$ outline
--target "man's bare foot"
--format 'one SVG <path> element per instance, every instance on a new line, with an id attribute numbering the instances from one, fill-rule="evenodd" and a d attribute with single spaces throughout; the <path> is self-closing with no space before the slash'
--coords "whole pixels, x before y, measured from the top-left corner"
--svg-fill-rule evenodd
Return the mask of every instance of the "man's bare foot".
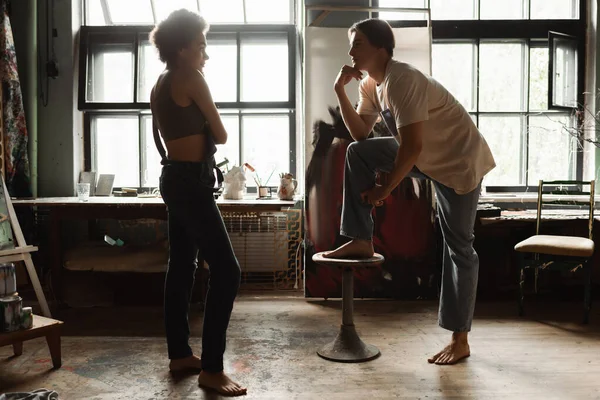
<path id="1" fill-rule="evenodd" d="M 374 251 L 373 244 L 371 240 L 354 239 L 348 242 L 334 250 L 324 254 L 323 257 L 328 258 L 342 259 L 349 258 L 365 259 L 373 257 Z"/>
<path id="2" fill-rule="evenodd" d="M 230 379 L 224 372 L 214 373 L 209 373 L 203 370 L 198 377 L 198 382 L 201 387 L 216 390 L 219 394 L 227 396 L 238 396 L 247 394 L 247 389 L 242 387 L 238 384 Z"/>
<path id="3" fill-rule="evenodd" d="M 461 360 L 470 356 L 470 349 L 467 338 L 468 333 L 464 332 L 454 332 L 451 343 L 440 352 L 428 359 L 428 363 L 434 363 L 438 365 L 449 365 L 454 364 Z"/>
<path id="4" fill-rule="evenodd" d="M 179 359 L 174 359 L 170 361 L 169 366 L 169 370 L 172 372 L 179 372 L 188 370 L 192 370 L 199 371 L 202 369 L 201 364 L 201 359 L 194 355 Z"/>

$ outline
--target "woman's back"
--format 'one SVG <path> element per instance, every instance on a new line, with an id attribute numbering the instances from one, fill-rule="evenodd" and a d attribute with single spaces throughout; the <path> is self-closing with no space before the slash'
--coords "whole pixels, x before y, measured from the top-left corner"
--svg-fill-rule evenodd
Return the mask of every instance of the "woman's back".
<path id="1" fill-rule="evenodd" d="M 198 106 L 186 93 L 185 88 L 189 84 L 186 73 L 177 70 L 173 71 L 166 70 L 158 79 L 152 93 L 151 101 L 153 114 L 161 135 L 166 145 L 168 153 L 170 159 L 182 161 L 201 161 L 213 155 L 215 150 L 210 141 L 207 120 Z"/>

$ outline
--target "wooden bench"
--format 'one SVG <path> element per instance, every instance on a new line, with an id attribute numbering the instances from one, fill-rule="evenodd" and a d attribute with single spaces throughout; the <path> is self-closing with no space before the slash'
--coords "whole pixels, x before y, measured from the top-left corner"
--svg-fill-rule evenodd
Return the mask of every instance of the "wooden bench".
<path id="1" fill-rule="evenodd" d="M 61 327 L 63 322 L 37 315 L 33 315 L 33 326 L 29 329 L 5 333 L 0 333 L 0 347 L 11 345 L 13 346 L 15 356 L 20 356 L 23 351 L 23 342 L 40 337 L 45 336 L 49 349 L 54 368 L 60 368 L 62 364 L 61 351 Z"/>

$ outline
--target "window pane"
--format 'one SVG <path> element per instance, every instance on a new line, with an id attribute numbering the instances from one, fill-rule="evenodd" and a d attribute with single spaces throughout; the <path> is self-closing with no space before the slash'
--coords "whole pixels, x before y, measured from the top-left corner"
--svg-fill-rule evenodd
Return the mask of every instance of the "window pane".
<path id="1" fill-rule="evenodd" d="M 407 12 L 379 12 L 379 18 L 386 20 L 398 20 L 402 21 L 411 20 L 427 20 L 427 13 Z M 426 0 L 379 0 L 379 7 L 413 8 L 426 8 Z"/>
<path id="2" fill-rule="evenodd" d="M 227 143 L 223 145 L 217 145 L 217 152 L 215 156 L 216 163 L 224 161 L 226 157 L 229 161 L 227 166 L 230 170 L 234 166 L 240 166 L 239 157 L 240 144 L 239 143 L 239 115 L 232 115 L 222 114 L 221 117 L 223 124 L 228 135 Z"/>
<path id="3" fill-rule="evenodd" d="M 502 19 L 521 19 L 525 18 L 525 13 L 527 2 L 522 0 L 480 0 L 480 18 L 483 19 L 497 20 Z"/>
<path id="4" fill-rule="evenodd" d="M 529 152 L 528 185 L 537 185 L 540 179 L 549 180 L 558 180 L 573 179 L 573 165 L 576 157 L 573 138 L 569 129 L 571 125 L 571 118 L 567 114 L 557 115 L 546 114 L 546 115 L 529 116 Z"/>
<path id="5" fill-rule="evenodd" d="M 102 26 L 106 25 L 106 22 L 104 16 L 103 10 L 101 4 L 101 0 L 87 0 L 87 8 L 86 25 L 97 26 Z"/>
<path id="6" fill-rule="evenodd" d="M 523 56 L 523 43 L 481 43 L 480 48 L 480 74 L 479 83 L 480 87 L 479 106 L 480 111 L 524 111 L 523 86 L 524 79 Z"/>
<path id="7" fill-rule="evenodd" d="M 191 11 L 198 12 L 198 4 L 196 0 L 154 0 L 155 10 L 157 18 L 157 22 L 167 18 L 170 13 L 176 10 L 183 9 L 187 9 Z"/>
<path id="8" fill-rule="evenodd" d="M 474 95 L 475 79 L 474 75 L 475 65 L 474 59 L 475 46 L 470 43 L 435 43 L 432 48 L 432 67 L 433 77 L 446 87 L 468 111 L 475 111 Z"/>
<path id="9" fill-rule="evenodd" d="M 531 0 L 531 19 L 575 19 L 579 18 L 579 0 Z"/>
<path id="10" fill-rule="evenodd" d="M 573 107 L 577 107 L 577 87 L 578 79 L 577 66 L 578 62 L 577 57 L 577 48 L 578 44 L 576 39 L 556 34 L 551 34 L 555 36 L 553 41 L 551 35 L 553 58 L 552 82 L 553 92 L 552 105 L 560 106 Z"/>
<path id="11" fill-rule="evenodd" d="M 138 95 L 138 101 L 143 102 L 150 102 L 150 93 L 159 75 L 164 71 L 165 65 L 160 60 L 157 52 L 153 45 L 148 42 L 142 42 L 140 48 L 139 82 Z"/>
<path id="12" fill-rule="evenodd" d="M 517 185 L 521 184 L 521 170 L 520 166 L 522 154 L 521 135 L 522 130 L 521 125 L 521 116 L 501 116 L 479 115 L 479 129 L 485 138 L 490 147 L 496 162 L 496 166 L 484 179 L 485 186 L 496 186 Z"/>
<path id="13" fill-rule="evenodd" d="M 91 76 L 88 76 L 88 93 L 87 100 L 94 102 L 133 102 L 134 68 L 134 53 L 133 44 L 129 43 L 121 44 L 92 44 L 90 54 L 90 67 Z"/>
<path id="14" fill-rule="evenodd" d="M 152 8 L 149 0 L 129 0 L 125 1 L 121 0 L 106 0 L 108 7 L 110 16 L 113 24 L 120 25 L 135 25 L 146 24 L 151 25 L 155 23 L 152 12 Z"/>
<path id="15" fill-rule="evenodd" d="M 529 109 L 535 111 L 544 110 L 548 110 L 548 68 L 549 56 L 548 48 L 530 48 L 530 81 L 529 104 Z"/>
<path id="16" fill-rule="evenodd" d="M 430 4 L 432 16 L 432 19 L 437 20 L 468 20 L 477 18 L 475 5 L 477 0 L 430 0 Z"/>
<path id="17" fill-rule="evenodd" d="M 228 39 L 224 38 L 209 38 L 207 50 L 209 57 L 204 69 L 204 73 L 211 92 L 214 102 L 235 102 L 237 99 L 237 46 L 235 38 Z"/>
<path id="18" fill-rule="evenodd" d="M 159 180 L 162 168 L 160 155 L 154 141 L 152 126 L 152 120 L 151 116 L 143 116 L 144 130 L 144 146 L 143 150 L 144 158 L 142 178 L 142 187 L 150 187 L 155 188 L 159 186 Z"/>
<path id="19" fill-rule="evenodd" d="M 289 101 L 288 39 L 286 34 L 276 34 L 268 37 L 255 35 L 242 38 L 241 45 L 241 101 Z"/>
<path id="20" fill-rule="evenodd" d="M 138 117 L 134 116 L 128 116 L 126 117 L 96 117 L 93 122 L 94 130 L 94 166 L 98 174 L 115 174 L 114 187 L 139 187 L 139 126 Z"/>
<path id="21" fill-rule="evenodd" d="M 213 0 L 200 0 L 200 13 L 206 19 L 209 24 L 228 23 L 244 23 L 244 19 L 243 0 L 221 0 L 217 1 Z"/>
<path id="22" fill-rule="evenodd" d="M 290 167 L 289 116 L 249 115 L 244 115 L 242 122 L 243 154 L 244 161 L 250 163 L 256 170 L 257 174 L 261 181 L 262 185 L 278 186 L 279 173 L 289 172 Z M 247 187 L 256 186 L 256 184 L 249 176 L 247 182 Z M 267 182 L 270 174 L 272 178 Z"/>
<path id="23" fill-rule="evenodd" d="M 284 23 L 288 24 L 293 23 L 292 17 L 290 0 L 245 0 L 246 12 L 246 18 L 248 23 Z"/>

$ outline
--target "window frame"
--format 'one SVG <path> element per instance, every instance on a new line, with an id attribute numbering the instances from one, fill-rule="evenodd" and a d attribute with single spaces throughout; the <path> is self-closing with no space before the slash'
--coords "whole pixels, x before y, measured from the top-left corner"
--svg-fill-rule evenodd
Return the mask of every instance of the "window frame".
<path id="1" fill-rule="evenodd" d="M 140 85 L 140 72 L 141 45 L 147 38 L 154 26 L 142 25 L 130 26 L 82 26 L 80 32 L 78 94 L 78 109 L 84 113 L 84 169 L 91 172 L 94 162 L 92 119 L 97 116 L 137 115 L 140 122 L 139 137 L 140 145 L 140 185 L 139 189 L 143 189 L 143 163 L 146 157 L 143 153 L 143 141 L 142 116 L 150 113 L 150 102 L 138 101 L 138 92 Z M 238 55 L 237 60 L 237 100 L 232 102 L 215 102 L 217 108 L 225 114 L 230 114 L 229 110 L 238 111 L 240 127 L 239 138 L 241 155 L 243 146 L 242 117 L 245 110 L 265 110 L 264 115 L 289 115 L 290 124 L 289 135 L 289 146 L 290 172 L 297 175 L 296 137 L 297 133 L 296 120 L 297 99 L 296 86 L 297 30 L 295 25 L 272 24 L 264 25 L 260 24 L 246 25 L 212 25 L 207 37 L 210 44 L 211 36 L 235 35 Z M 288 99 L 284 101 L 241 101 L 241 44 L 246 33 L 255 36 L 262 34 L 266 37 L 283 34 L 287 34 L 288 54 Z M 99 34 L 111 42 L 123 43 L 127 40 L 132 40 L 134 45 L 134 61 L 133 102 L 96 102 L 87 100 L 87 83 L 90 72 L 89 57 L 91 53 L 91 44 Z M 248 191 L 253 194 L 254 188 L 249 186 Z"/>
<path id="2" fill-rule="evenodd" d="M 464 20 L 431 20 L 432 43 L 441 42 L 457 43 L 461 41 L 471 41 L 475 43 L 477 55 L 476 94 L 476 106 L 474 111 L 469 111 L 478 123 L 480 114 L 491 115 L 495 112 L 480 112 L 479 107 L 479 57 L 480 45 L 482 41 L 497 40 L 525 40 L 529 50 L 533 41 L 548 41 L 549 32 L 556 32 L 578 38 L 577 73 L 577 98 L 578 108 L 568 110 L 581 111 L 584 103 L 586 54 L 585 50 L 587 21 L 587 1 L 579 0 L 579 19 L 530 19 L 531 12 L 531 1 L 527 2 L 527 15 L 526 19 L 502 20 L 496 20 L 480 19 L 480 0 L 475 0 L 477 5 L 476 19 Z M 497 186 L 487 186 L 486 191 L 491 192 L 525 192 L 537 190 L 537 185 L 531 185 L 525 180 L 523 185 Z M 584 164 L 583 138 L 577 138 L 577 144 L 575 164 L 575 180 L 582 180 Z M 424 21 L 388 21 L 392 27 L 423 26 Z M 529 111 L 529 92 L 528 90 L 526 111 L 513 112 L 509 114 L 521 115 L 527 123 L 533 111 Z M 560 115 L 566 111 L 552 110 L 550 103 L 544 113 Z M 579 130 L 583 122 L 577 118 L 574 122 Z M 379 0 L 373 0 L 373 7 L 379 7 Z M 528 131 L 523 138 L 528 141 Z M 425 5 L 430 5 L 429 0 L 425 0 Z M 372 13 L 373 17 L 377 17 L 379 13 Z M 528 144 L 525 156 L 528 157 Z"/>

